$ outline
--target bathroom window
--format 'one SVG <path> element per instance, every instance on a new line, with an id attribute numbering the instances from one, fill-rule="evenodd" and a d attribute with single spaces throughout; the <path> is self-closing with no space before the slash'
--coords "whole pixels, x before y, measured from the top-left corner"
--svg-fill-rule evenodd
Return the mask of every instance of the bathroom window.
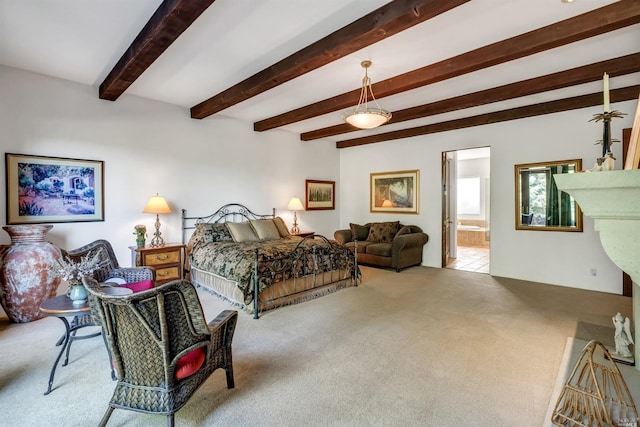
<path id="1" fill-rule="evenodd" d="M 459 178 L 457 181 L 457 214 L 462 215 L 480 215 L 480 177 L 471 177 L 469 178 Z"/>

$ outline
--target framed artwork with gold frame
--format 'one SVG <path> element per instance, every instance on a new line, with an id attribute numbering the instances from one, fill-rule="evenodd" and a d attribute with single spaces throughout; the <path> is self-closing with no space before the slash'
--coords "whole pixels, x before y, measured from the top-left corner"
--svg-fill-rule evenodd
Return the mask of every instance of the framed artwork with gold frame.
<path id="1" fill-rule="evenodd" d="M 402 171 L 373 173 L 370 174 L 370 212 L 375 213 L 394 213 L 415 214 L 419 214 L 419 170 L 406 170 Z"/>

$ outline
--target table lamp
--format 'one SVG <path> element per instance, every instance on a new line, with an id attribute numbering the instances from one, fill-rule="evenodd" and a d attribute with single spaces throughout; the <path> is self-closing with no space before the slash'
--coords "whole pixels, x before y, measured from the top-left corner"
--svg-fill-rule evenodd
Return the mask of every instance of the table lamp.
<path id="1" fill-rule="evenodd" d="M 156 196 L 152 196 L 144 208 L 142 213 L 149 213 L 156 214 L 155 228 L 156 230 L 153 238 L 151 241 L 151 247 L 157 247 L 164 246 L 165 242 L 161 236 L 161 232 L 159 230 L 161 225 L 159 219 L 159 214 L 171 213 L 171 210 L 168 205 L 165 199 L 157 193 Z"/>
<path id="2" fill-rule="evenodd" d="M 288 210 L 293 211 L 294 213 L 294 220 L 293 225 L 291 229 L 291 233 L 293 234 L 297 234 L 301 231 L 300 230 L 297 223 L 297 216 L 296 212 L 299 211 L 303 211 L 304 209 L 300 199 L 297 197 L 293 197 L 290 201 L 288 205 Z"/>

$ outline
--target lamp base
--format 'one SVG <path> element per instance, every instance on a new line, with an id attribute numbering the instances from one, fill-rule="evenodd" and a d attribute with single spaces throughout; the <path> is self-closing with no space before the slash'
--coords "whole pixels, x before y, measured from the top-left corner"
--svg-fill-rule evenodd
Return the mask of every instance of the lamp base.
<path id="1" fill-rule="evenodd" d="M 291 233 L 293 234 L 297 234 L 301 231 L 300 230 L 297 223 L 297 218 L 296 211 L 294 211 L 294 218 L 293 225 L 291 228 Z"/>
<path id="2" fill-rule="evenodd" d="M 150 243 L 151 248 L 152 247 L 161 247 L 165 245 L 164 239 L 161 237 L 161 233 L 159 230 L 161 225 L 159 220 L 159 216 L 157 213 L 156 223 L 155 221 L 155 226 L 156 232 L 155 230 L 154 236 Z"/>

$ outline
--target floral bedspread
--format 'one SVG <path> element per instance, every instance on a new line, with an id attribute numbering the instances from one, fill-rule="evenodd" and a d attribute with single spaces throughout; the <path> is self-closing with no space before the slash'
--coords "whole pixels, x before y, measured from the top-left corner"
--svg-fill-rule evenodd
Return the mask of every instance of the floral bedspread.
<path id="1" fill-rule="evenodd" d="M 258 261 L 259 293 L 275 282 L 293 277 L 298 277 L 340 269 L 347 270 L 352 278 L 355 270 L 353 254 L 344 246 L 334 241 L 328 241 L 320 238 L 310 239 L 303 239 L 294 235 L 282 239 L 259 242 L 248 242 L 238 243 L 230 241 L 220 241 L 203 244 L 194 247 L 190 257 L 191 266 L 237 282 L 244 295 L 245 303 L 250 303 L 253 299 L 253 284 L 256 249 L 258 252 Z"/>

